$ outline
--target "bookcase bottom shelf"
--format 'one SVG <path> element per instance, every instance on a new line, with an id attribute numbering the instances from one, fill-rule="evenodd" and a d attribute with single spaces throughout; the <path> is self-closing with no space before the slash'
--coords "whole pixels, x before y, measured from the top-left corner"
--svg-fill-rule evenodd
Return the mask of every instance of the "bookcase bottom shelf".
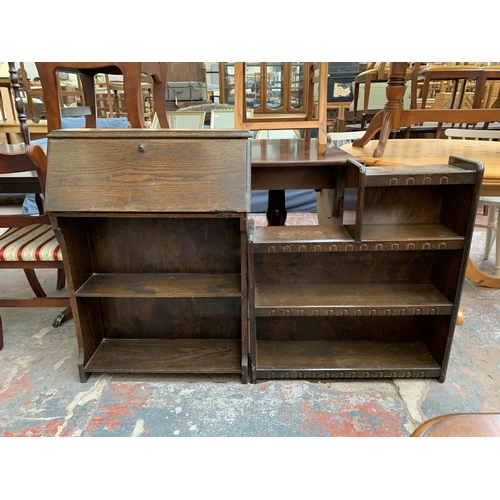
<path id="1" fill-rule="evenodd" d="M 240 340 L 159 340 L 119 339 L 105 339 L 101 343 L 89 361 L 84 367 L 84 372 L 131 373 L 163 373 L 236 374 L 242 373 L 242 348 Z"/>
<path id="2" fill-rule="evenodd" d="M 367 379 L 394 378 L 440 378 L 441 368 L 422 342 L 387 342 L 341 341 L 334 342 L 320 341 L 257 341 L 257 364 L 254 378 L 261 379 Z"/>

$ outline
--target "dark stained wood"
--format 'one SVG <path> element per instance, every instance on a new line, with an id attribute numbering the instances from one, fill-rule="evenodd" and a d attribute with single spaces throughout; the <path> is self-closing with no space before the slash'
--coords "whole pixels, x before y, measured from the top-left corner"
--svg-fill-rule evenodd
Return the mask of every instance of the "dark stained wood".
<path id="1" fill-rule="evenodd" d="M 194 296 L 178 298 L 148 298 L 140 297 L 108 298 L 104 297 L 97 299 L 100 313 L 104 338 L 149 339 L 194 339 L 203 340 L 226 339 L 241 339 L 241 322 L 240 297 L 200 297 Z M 77 300 L 90 304 L 93 299 L 86 298 Z"/>
<path id="2" fill-rule="evenodd" d="M 221 373 L 233 373 L 237 374 L 241 372 L 241 340 L 213 340 L 209 341 L 189 340 L 138 340 L 106 339 L 99 347 L 85 368 L 86 371 L 93 372 L 124 373 L 198 373 L 202 374 Z"/>
<path id="3" fill-rule="evenodd" d="M 258 354 L 259 364 L 257 377 L 262 378 L 359 379 L 410 378 L 418 378 L 437 377 L 440 373 L 440 368 L 422 343 L 416 342 L 278 342 L 263 341 L 258 343 Z"/>
<path id="4" fill-rule="evenodd" d="M 79 372 L 83 383 L 91 372 L 193 373 L 239 373 L 243 383 L 247 382 L 249 363 L 247 268 L 247 209 L 249 205 L 249 182 L 250 164 L 249 133 L 244 131 L 191 132 L 187 131 L 137 130 L 104 132 L 86 130 L 53 132 L 49 138 L 50 163 L 47 200 L 52 224 L 60 241 L 68 271 L 71 300 L 75 310 L 75 324 L 79 349 Z M 102 199 L 107 189 L 114 200 Z"/>
<path id="5" fill-rule="evenodd" d="M 72 140 L 72 135 L 61 133 L 49 136 L 49 168 L 51 172 L 48 182 L 47 210 L 60 212 L 69 209 L 82 212 L 211 212 L 248 211 L 250 204 L 249 180 L 250 172 L 248 166 L 250 141 L 241 140 L 242 135 L 227 131 L 219 136 L 225 138 L 215 142 L 213 134 L 190 136 L 187 132 L 184 140 L 177 134 L 157 130 L 145 135 L 137 134 L 132 130 L 119 132 L 103 130 L 101 134 L 93 138 L 82 130 L 82 140 Z M 186 154 L 186 143 L 189 143 L 190 155 Z M 94 180 L 91 184 L 86 181 L 90 177 Z M 73 189 L 74 184 L 81 187 L 77 190 Z M 82 169 L 82 158 L 86 159 Z M 88 151 L 94 152 L 90 157 Z"/>
<path id="6" fill-rule="evenodd" d="M 345 203 L 340 225 L 324 226 L 259 227 L 252 230 L 249 237 L 250 351 L 252 380 L 275 378 L 436 378 L 442 383 L 445 379 L 459 305 L 483 172 L 481 163 L 451 157 L 448 165 L 428 165 L 410 168 L 393 165 L 366 168 L 360 163 L 348 158 L 345 169 L 345 188 L 337 194 Z"/>
<path id="7" fill-rule="evenodd" d="M 355 284 L 374 283 L 429 283 L 432 269 L 432 257 L 435 252 L 417 251 L 404 252 L 386 251 L 308 252 L 302 252 L 271 254 L 255 253 L 255 267 L 260 283 L 280 283 L 284 284 L 303 283 Z"/>
<path id="8" fill-rule="evenodd" d="M 334 342 L 338 341 L 359 342 L 373 342 L 382 344 L 386 342 L 421 342 L 425 344 L 427 349 L 431 352 L 424 332 L 433 332 L 438 323 L 449 323 L 450 315 L 418 315 L 409 317 L 402 315 L 389 316 L 385 315 L 360 316 L 350 315 L 339 315 L 334 318 L 327 316 L 294 316 L 290 315 L 272 316 L 261 316 L 256 318 L 257 328 L 259 335 L 258 341 L 301 341 Z"/>
<path id="9" fill-rule="evenodd" d="M 224 297 L 241 296 L 241 278 L 240 274 L 230 275 L 200 274 L 94 274 L 82 287 L 75 292 L 77 296 L 84 297 L 190 297 L 194 295 L 201 297 L 210 297 L 219 296 Z"/>
<path id="10" fill-rule="evenodd" d="M 384 284 L 376 283 L 372 284 L 344 283 L 288 283 L 284 286 L 280 284 L 268 283 L 258 283 L 256 287 L 256 316 L 292 315 L 301 316 L 359 316 L 364 315 L 371 316 L 383 314 L 388 315 L 450 314 L 452 310 L 452 305 L 433 285 L 425 284 Z"/>
<path id="11" fill-rule="evenodd" d="M 458 413 L 454 414 L 447 414 L 438 416 L 431 419 L 422 424 L 412 433 L 410 437 L 500 437 L 500 414 L 496 413 Z"/>
<path id="12" fill-rule="evenodd" d="M 289 189 L 338 189 L 344 174 L 346 160 L 351 157 L 338 148 L 328 148 L 325 154 L 318 154 L 318 144 L 316 139 L 271 139 L 269 140 L 252 140 L 251 159 L 252 168 L 251 173 L 252 190 L 270 190 L 267 215 L 268 224 L 272 226 L 283 226 L 286 221 L 286 212 L 284 190 Z"/>

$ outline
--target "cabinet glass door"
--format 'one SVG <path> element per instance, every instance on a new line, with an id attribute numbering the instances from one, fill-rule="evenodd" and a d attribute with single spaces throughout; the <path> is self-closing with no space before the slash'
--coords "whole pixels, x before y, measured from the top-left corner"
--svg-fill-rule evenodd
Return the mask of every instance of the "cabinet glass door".
<path id="1" fill-rule="evenodd" d="M 291 65 L 291 86 L 290 105 L 291 109 L 298 111 L 302 111 L 304 108 L 304 90 L 305 86 L 304 69 L 304 63 L 294 62 Z"/>

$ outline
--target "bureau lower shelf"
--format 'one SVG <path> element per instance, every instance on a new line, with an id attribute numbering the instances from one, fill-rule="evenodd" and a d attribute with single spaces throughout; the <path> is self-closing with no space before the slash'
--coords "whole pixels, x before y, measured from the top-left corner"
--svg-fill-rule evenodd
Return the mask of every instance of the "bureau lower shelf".
<path id="1" fill-rule="evenodd" d="M 257 341 L 258 365 L 256 369 L 256 378 L 273 379 L 302 379 L 337 379 L 408 378 L 438 378 L 441 372 L 440 367 L 422 342 L 392 342 L 344 341 L 338 342 L 316 341 Z"/>
<path id="2" fill-rule="evenodd" d="M 133 274 L 118 274 L 102 273 L 93 275 L 74 293 L 78 297 L 157 297 L 161 298 L 190 297 L 241 297 L 241 274 L 231 274 L 219 275 L 215 274 L 185 273 Z"/>
<path id="3" fill-rule="evenodd" d="M 178 339 L 161 340 L 153 339 L 149 340 L 141 339 L 104 339 L 100 344 L 89 361 L 84 367 L 84 372 L 131 373 L 188 373 L 211 374 L 228 373 L 241 374 L 241 354 L 242 350 L 241 341 L 237 340 L 220 340 Z"/>

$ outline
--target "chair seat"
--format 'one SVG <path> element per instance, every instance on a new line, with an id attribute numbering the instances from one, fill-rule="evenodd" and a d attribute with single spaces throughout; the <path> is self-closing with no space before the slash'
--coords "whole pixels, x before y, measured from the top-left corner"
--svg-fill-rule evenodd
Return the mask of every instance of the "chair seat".
<path id="1" fill-rule="evenodd" d="M 32 261 L 62 261 L 62 253 L 54 232 L 51 226 L 47 224 L 36 224 L 18 228 L 11 228 L 0 236 L 0 261 L 9 262 L 19 261 L 23 262 Z"/>

